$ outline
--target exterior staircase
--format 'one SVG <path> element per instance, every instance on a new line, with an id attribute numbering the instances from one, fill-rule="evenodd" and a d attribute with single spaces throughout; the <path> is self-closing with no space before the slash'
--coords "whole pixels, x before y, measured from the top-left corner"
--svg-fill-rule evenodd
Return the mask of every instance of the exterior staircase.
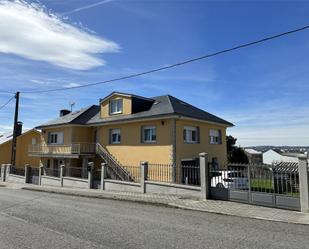
<path id="1" fill-rule="evenodd" d="M 100 156 L 104 161 L 107 165 L 107 173 L 111 178 L 112 179 L 126 181 L 134 181 L 134 179 L 132 175 L 126 170 L 122 167 L 120 163 L 99 143 L 97 143 L 96 146 L 96 154 Z"/>

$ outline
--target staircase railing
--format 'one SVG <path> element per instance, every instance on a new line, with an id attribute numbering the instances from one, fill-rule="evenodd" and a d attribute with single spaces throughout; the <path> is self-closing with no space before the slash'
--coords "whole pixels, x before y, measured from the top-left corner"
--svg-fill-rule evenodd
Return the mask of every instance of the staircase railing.
<path id="1" fill-rule="evenodd" d="M 104 160 L 108 167 L 108 168 L 112 170 L 112 172 L 111 173 L 116 177 L 114 178 L 119 179 L 123 181 L 134 181 L 134 180 L 130 173 L 123 168 L 120 163 L 116 161 L 114 157 L 100 144 L 98 142 L 96 145 L 96 153 Z"/>

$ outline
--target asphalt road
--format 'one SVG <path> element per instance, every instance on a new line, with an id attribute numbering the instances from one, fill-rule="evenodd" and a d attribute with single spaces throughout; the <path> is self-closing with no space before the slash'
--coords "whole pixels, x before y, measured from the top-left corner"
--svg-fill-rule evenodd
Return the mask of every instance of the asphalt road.
<path id="1" fill-rule="evenodd" d="M 309 248 L 309 226 L 288 224 L 197 212 L 121 201 L 82 198 L 21 190 L 2 188 L 0 190 L 0 249 L 30 248 L 34 249 L 51 248 L 135 248 L 187 248 L 207 248 L 211 249 L 236 248 L 267 248 L 276 249 Z"/>

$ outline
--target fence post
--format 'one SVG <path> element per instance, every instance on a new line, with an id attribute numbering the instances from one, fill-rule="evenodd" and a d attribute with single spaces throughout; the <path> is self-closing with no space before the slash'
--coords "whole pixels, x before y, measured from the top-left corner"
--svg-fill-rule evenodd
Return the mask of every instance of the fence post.
<path id="1" fill-rule="evenodd" d="M 40 165 L 39 168 L 39 176 L 38 185 L 41 185 L 42 175 L 42 173 L 44 169 L 42 165 Z"/>
<path id="2" fill-rule="evenodd" d="M 209 173 L 208 158 L 208 154 L 204 152 L 199 154 L 200 173 L 201 191 L 201 198 L 204 199 L 209 199 L 210 197 L 210 184 Z"/>
<path id="3" fill-rule="evenodd" d="M 7 165 L 3 164 L 1 166 L 1 172 L 2 182 L 5 182 L 6 180 L 6 166 Z"/>
<path id="4" fill-rule="evenodd" d="M 105 186 L 106 170 L 106 165 L 108 164 L 104 163 L 101 163 L 101 190 L 105 190 Z"/>
<path id="5" fill-rule="evenodd" d="M 29 164 L 25 164 L 25 183 L 29 183 L 30 173 L 30 165 Z"/>
<path id="6" fill-rule="evenodd" d="M 309 189 L 308 170 L 308 158 L 305 156 L 301 155 L 298 157 L 299 161 L 298 165 L 299 177 L 299 186 L 300 198 L 301 212 L 308 213 L 309 213 Z"/>
<path id="7" fill-rule="evenodd" d="M 65 167 L 65 165 L 60 165 L 60 186 L 63 187 L 63 179 Z"/>
<path id="8" fill-rule="evenodd" d="M 88 165 L 88 169 L 87 167 L 88 173 L 88 188 L 90 189 L 92 188 L 93 174 L 93 170 L 94 164 L 93 162 L 89 162 Z"/>
<path id="9" fill-rule="evenodd" d="M 148 163 L 146 160 L 145 162 L 141 162 L 140 164 L 141 170 L 141 189 L 142 193 L 146 193 L 146 185 L 145 181 L 147 180 L 148 176 Z"/>
<path id="10" fill-rule="evenodd" d="M 6 167 L 6 179 L 8 177 L 11 171 L 12 164 L 7 164 Z"/>

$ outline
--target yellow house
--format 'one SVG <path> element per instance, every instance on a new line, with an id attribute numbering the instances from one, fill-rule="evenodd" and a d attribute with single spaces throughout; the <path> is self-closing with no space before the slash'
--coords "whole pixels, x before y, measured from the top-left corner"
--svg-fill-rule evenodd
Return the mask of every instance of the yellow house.
<path id="1" fill-rule="evenodd" d="M 41 142 L 35 145 L 31 145 L 29 149 L 29 156 L 39 157 L 44 167 L 57 170 L 62 163 L 72 168 L 85 168 L 89 161 L 93 161 L 98 166 L 100 162 L 107 162 L 113 164 L 113 167 L 122 167 L 130 165 L 139 165 L 141 161 L 146 161 L 150 164 L 170 164 L 179 167 L 183 165 L 196 165 L 199 152 L 207 152 L 210 160 L 223 164 L 227 162 L 226 139 L 226 128 L 233 126 L 231 123 L 169 95 L 150 98 L 124 93 L 114 92 L 99 101 L 99 105 L 93 105 L 76 112 L 71 113 L 66 110 L 60 111 L 60 117 L 37 127 L 42 130 Z"/>
<path id="2" fill-rule="evenodd" d="M 39 167 L 40 163 L 40 159 L 35 157 L 32 157 L 28 155 L 28 146 L 32 144 L 35 144 L 40 141 L 41 137 L 41 133 L 37 130 L 36 129 L 32 129 L 18 135 L 17 137 L 16 150 L 16 164 L 15 166 L 20 168 L 26 166 L 24 165 L 28 164 L 33 167 Z M 12 140 L 12 134 L 5 134 L 0 136 L 0 165 L 3 164 L 10 164 L 11 162 Z"/>

